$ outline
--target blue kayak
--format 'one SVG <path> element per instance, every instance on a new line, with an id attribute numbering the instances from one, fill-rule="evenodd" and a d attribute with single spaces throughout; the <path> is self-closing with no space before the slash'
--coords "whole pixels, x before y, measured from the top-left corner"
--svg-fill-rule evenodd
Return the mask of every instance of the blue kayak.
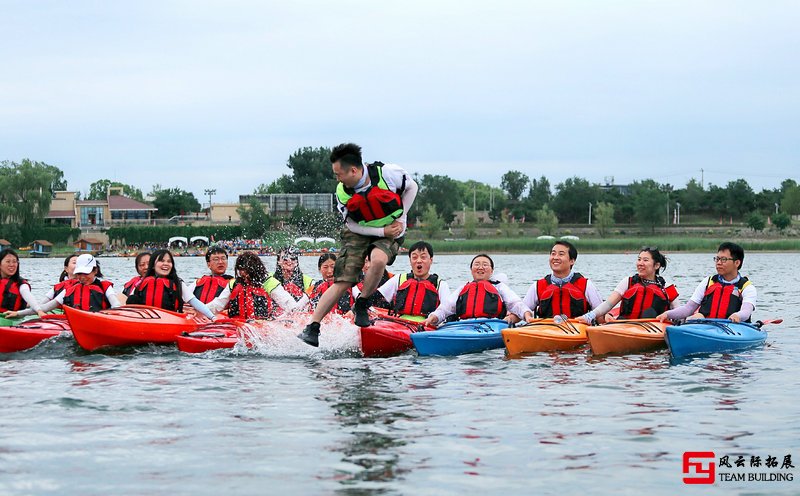
<path id="1" fill-rule="evenodd" d="M 667 326 L 666 331 L 666 342 L 673 357 L 681 357 L 689 355 L 736 351 L 761 346 L 765 343 L 768 334 L 760 328 L 760 322 L 756 324 L 744 323 L 734 323 L 726 319 L 702 319 L 700 320 L 691 320 L 681 325 Z"/>
<path id="2" fill-rule="evenodd" d="M 481 318 L 482 319 L 467 319 L 443 324 L 437 330 L 411 333 L 411 339 L 419 355 L 431 355 L 450 356 L 478 352 L 490 349 L 504 348 L 504 342 L 502 337 L 501 330 L 510 327 L 506 320 Z"/>

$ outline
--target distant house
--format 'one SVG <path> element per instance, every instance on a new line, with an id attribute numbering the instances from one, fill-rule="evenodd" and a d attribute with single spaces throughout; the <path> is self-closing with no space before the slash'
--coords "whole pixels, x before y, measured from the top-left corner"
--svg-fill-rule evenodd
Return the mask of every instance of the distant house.
<path id="1" fill-rule="evenodd" d="M 97 255 L 104 250 L 104 245 L 103 241 L 95 239 L 89 238 L 82 238 L 73 243 L 76 253 L 82 254 L 87 253 L 94 255 Z"/>
<path id="2" fill-rule="evenodd" d="M 478 224 L 491 224 L 492 220 L 489 214 L 489 211 L 484 210 L 478 211 L 472 211 L 468 210 L 466 211 L 460 210 L 454 212 L 454 216 L 453 223 L 457 226 L 464 225 L 465 214 L 474 214 L 476 220 Z"/>
<path id="3" fill-rule="evenodd" d="M 8 241 L 4 239 L 0 239 L 0 251 L 2 251 L 11 247 L 11 243 Z"/>
<path id="4" fill-rule="evenodd" d="M 109 187 L 106 200 L 76 200 L 76 193 L 65 191 L 55 192 L 50 208 L 45 220 L 52 224 L 65 224 L 78 228 L 110 227 L 114 225 L 125 224 L 152 224 L 154 215 L 157 209 L 149 204 L 138 201 L 123 195 L 121 187 Z"/>
<path id="5" fill-rule="evenodd" d="M 39 258 L 49 257 L 52 251 L 53 244 L 48 241 L 44 240 L 36 240 L 31 243 L 31 249 L 29 253 L 32 257 Z"/>

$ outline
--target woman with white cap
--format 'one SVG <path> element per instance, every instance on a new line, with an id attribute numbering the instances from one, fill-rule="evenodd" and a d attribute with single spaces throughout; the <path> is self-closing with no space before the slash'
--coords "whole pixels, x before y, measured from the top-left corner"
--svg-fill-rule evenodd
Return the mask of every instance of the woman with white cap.
<path id="1" fill-rule="evenodd" d="M 103 279 L 96 258 L 90 254 L 82 254 L 77 259 L 73 273 L 78 281 L 65 288 L 50 301 L 42 305 L 37 313 L 41 316 L 47 312 L 63 306 L 94 312 L 109 308 L 115 308 L 121 306 L 112 283 Z M 34 313 L 31 308 L 15 313 L 19 316 L 30 315 Z"/>

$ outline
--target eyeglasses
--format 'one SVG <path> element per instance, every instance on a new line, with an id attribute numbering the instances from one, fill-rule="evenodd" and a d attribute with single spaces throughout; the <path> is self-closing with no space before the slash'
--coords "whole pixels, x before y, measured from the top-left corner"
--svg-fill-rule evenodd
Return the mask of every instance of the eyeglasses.
<path id="1" fill-rule="evenodd" d="M 473 269 L 474 268 L 486 268 L 491 267 L 491 264 L 488 262 L 476 262 L 472 264 Z"/>
<path id="2" fill-rule="evenodd" d="M 724 257 L 720 257 L 716 256 L 714 257 L 713 258 L 714 262 L 728 263 L 726 262 L 731 261 L 737 260 L 734 258 Z"/>
<path id="3" fill-rule="evenodd" d="M 227 260 L 227 257 L 210 257 L 209 261 L 212 262 L 222 262 Z"/>

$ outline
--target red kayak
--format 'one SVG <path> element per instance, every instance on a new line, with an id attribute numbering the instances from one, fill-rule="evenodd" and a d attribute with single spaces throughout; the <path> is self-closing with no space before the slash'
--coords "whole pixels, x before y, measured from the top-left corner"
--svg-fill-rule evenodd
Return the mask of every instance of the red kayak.
<path id="1" fill-rule="evenodd" d="M 420 322 L 394 315 L 383 309 L 373 309 L 373 313 L 377 316 L 370 327 L 360 327 L 362 353 L 364 357 L 386 357 L 399 355 L 414 348 L 410 335 L 419 330 Z"/>
<path id="2" fill-rule="evenodd" d="M 162 344 L 175 343 L 179 335 L 183 332 L 195 330 L 200 324 L 196 318 L 185 314 L 177 313 L 153 307 L 138 305 L 130 305 L 117 308 L 104 310 L 97 312 L 89 312 L 67 307 L 63 307 L 76 340 L 80 346 L 90 351 L 109 346 L 130 346 L 151 343 Z"/>
<path id="3" fill-rule="evenodd" d="M 63 332 L 70 332 L 70 326 L 65 315 L 46 315 L 44 318 L 25 321 L 17 325 L 13 326 L 0 327 L 0 352 L 5 353 L 21 351 L 34 347 L 42 341 L 59 335 Z"/>
<path id="4" fill-rule="evenodd" d="M 179 350 L 188 353 L 201 353 L 212 350 L 219 349 L 233 348 L 239 340 L 240 328 L 248 324 L 243 320 L 220 320 L 203 325 L 192 331 L 186 331 L 177 337 L 177 346 Z"/>

